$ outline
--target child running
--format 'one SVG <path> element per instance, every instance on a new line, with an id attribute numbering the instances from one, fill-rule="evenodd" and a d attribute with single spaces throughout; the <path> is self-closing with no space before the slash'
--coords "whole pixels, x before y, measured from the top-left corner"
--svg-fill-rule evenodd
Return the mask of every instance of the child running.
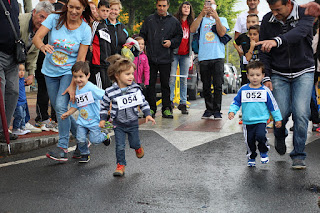
<path id="1" fill-rule="evenodd" d="M 242 105 L 242 109 L 243 129 L 245 140 L 247 147 L 248 167 L 252 167 L 256 166 L 255 159 L 257 155 L 256 150 L 256 141 L 258 141 L 258 150 L 260 151 L 261 163 L 265 164 L 269 162 L 268 152 L 269 148 L 268 141 L 266 137 L 267 130 L 266 129 L 266 124 L 269 117 L 269 110 L 276 122 L 275 124 L 276 128 L 280 128 L 282 124 L 282 117 L 277 104 L 270 90 L 265 86 L 261 84 L 265 74 L 263 62 L 257 61 L 251 61 L 247 66 L 247 76 L 250 83 L 247 84 L 241 87 L 230 107 L 228 115 L 229 119 L 233 119 L 236 113 Z"/>
<path id="2" fill-rule="evenodd" d="M 99 126 L 104 128 L 111 102 L 112 104 L 111 113 L 111 117 L 113 120 L 116 148 L 117 167 L 113 175 L 116 176 L 123 176 L 125 171 L 126 162 L 125 157 L 126 133 L 128 136 L 128 140 L 131 148 L 135 150 L 137 158 L 142 158 L 144 155 L 144 150 L 140 143 L 139 134 L 138 111 L 136 106 L 140 106 L 140 108 L 146 117 L 146 123 L 151 120 L 153 125 L 157 122 L 150 116 L 150 108 L 148 103 L 142 93 L 139 85 L 134 82 L 134 72 L 136 67 L 132 61 L 117 54 L 108 58 L 110 65 L 108 69 L 108 74 L 111 80 L 114 81 L 113 85 L 105 90 L 105 94 L 101 103 L 101 107 L 100 116 L 101 120 Z"/>
<path id="3" fill-rule="evenodd" d="M 96 144 L 104 143 L 107 147 L 110 143 L 109 135 L 101 131 L 99 124 L 100 118 L 99 114 L 100 110 L 100 101 L 104 95 L 104 91 L 96 86 L 92 83 L 88 81 L 90 75 L 90 71 L 88 63 L 80 61 L 76 62 L 72 68 L 72 72 L 73 78 L 76 83 L 77 87 L 76 92 L 76 102 L 74 103 L 70 102 L 71 108 L 65 113 L 61 117 L 61 119 L 65 119 L 72 114 L 78 110 L 80 112 L 78 117 L 77 124 L 78 124 L 77 131 L 77 139 L 81 157 L 78 163 L 87 163 L 90 159 L 90 152 L 88 147 L 87 136 L 89 133 L 89 139 L 91 143 Z"/>

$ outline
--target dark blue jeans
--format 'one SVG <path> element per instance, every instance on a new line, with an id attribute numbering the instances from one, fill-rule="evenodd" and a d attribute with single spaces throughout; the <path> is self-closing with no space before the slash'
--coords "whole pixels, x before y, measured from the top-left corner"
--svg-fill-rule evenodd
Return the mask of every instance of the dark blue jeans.
<path id="1" fill-rule="evenodd" d="M 13 123 L 13 129 L 24 129 L 25 127 L 25 123 L 26 113 L 27 103 L 22 105 L 16 107 L 16 108 L 13 115 L 14 118 Z"/>
<path id="2" fill-rule="evenodd" d="M 139 137 L 139 132 L 138 125 L 136 126 L 128 127 L 124 127 L 118 126 L 114 127 L 115 138 L 116 144 L 116 151 L 117 165 L 118 163 L 121 165 L 126 165 L 125 154 L 126 138 L 126 134 L 128 135 L 128 139 L 130 147 L 130 148 L 134 149 L 138 149 L 142 146 L 141 145 Z"/>

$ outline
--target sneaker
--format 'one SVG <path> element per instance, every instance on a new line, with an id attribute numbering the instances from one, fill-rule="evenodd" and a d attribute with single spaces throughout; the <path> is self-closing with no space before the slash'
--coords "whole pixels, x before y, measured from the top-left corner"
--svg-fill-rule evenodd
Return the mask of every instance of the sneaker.
<path id="1" fill-rule="evenodd" d="M 109 146 L 111 142 L 111 139 L 108 133 L 106 136 L 106 138 L 103 142 L 103 143 L 105 146 Z"/>
<path id="2" fill-rule="evenodd" d="M 41 124 L 41 130 L 46 131 L 51 131 L 58 132 L 57 122 L 56 124 L 55 122 L 50 120 L 51 119 L 48 119 L 44 121 Z"/>
<path id="3" fill-rule="evenodd" d="M 38 133 L 42 132 L 42 130 L 38 128 L 37 128 L 28 122 L 25 124 L 25 129 L 28 130 L 32 131 L 30 132 L 33 133 Z"/>
<path id="4" fill-rule="evenodd" d="M 304 160 L 295 158 L 294 160 L 293 158 L 292 168 L 295 169 L 305 169 L 306 167 Z"/>
<path id="5" fill-rule="evenodd" d="M 286 146 L 284 137 L 283 139 L 281 139 L 275 138 L 275 148 L 277 152 L 281 155 L 284 155 L 286 152 Z"/>
<path id="6" fill-rule="evenodd" d="M 188 113 L 186 104 L 180 104 L 179 103 L 178 108 L 181 112 L 183 114 L 188 114 L 189 112 Z"/>
<path id="7" fill-rule="evenodd" d="M 81 155 L 81 157 L 79 161 L 79 163 L 86 163 L 90 161 L 90 155 Z"/>
<path id="8" fill-rule="evenodd" d="M 120 165 L 118 162 L 117 167 L 114 173 L 113 172 L 113 176 L 123 176 L 125 172 L 125 165 Z"/>
<path id="9" fill-rule="evenodd" d="M 25 128 L 22 128 L 20 129 L 28 133 L 31 133 L 31 130 L 29 130 L 24 127 Z"/>
<path id="10" fill-rule="evenodd" d="M 68 156 L 67 150 L 66 152 L 63 148 L 59 147 L 56 147 L 56 149 L 47 153 L 46 155 L 47 157 L 56 161 L 62 161 L 64 162 L 68 160 L 67 154 Z"/>
<path id="11" fill-rule="evenodd" d="M 202 119 L 210 119 L 213 114 L 211 112 L 207 111 L 205 111 L 201 118 Z"/>
<path id="12" fill-rule="evenodd" d="M 24 135 L 30 132 L 31 131 L 25 131 L 21 129 L 13 129 L 12 132 L 13 134 L 18 135 Z"/>
<path id="13" fill-rule="evenodd" d="M 261 161 L 262 164 L 267 164 L 269 161 L 268 153 L 266 152 L 264 153 L 260 153 Z"/>
<path id="14" fill-rule="evenodd" d="M 79 146 L 77 146 L 73 153 L 72 158 L 76 159 L 80 159 L 81 157 L 80 151 L 78 147 Z"/>
<path id="15" fill-rule="evenodd" d="M 256 166 L 255 159 L 248 159 L 248 163 L 247 166 L 250 167 L 255 167 Z"/>
<path id="16" fill-rule="evenodd" d="M 162 113 L 162 117 L 164 118 L 168 118 L 173 119 L 173 117 L 172 113 L 168 107 L 167 109 L 165 109 Z"/>
<path id="17" fill-rule="evenodd" d="M 142 146 L 138 149 L 135 149 L 136 154 L 137 158 L 142 158 L 144 155 L 144 150 Z"/>
<path id="18" fill-rule="evenodd" d="M 215 120 L 221 120 L 222 118 L 222 116 L 220 112 L 215 112 L 213 115 Z"/>

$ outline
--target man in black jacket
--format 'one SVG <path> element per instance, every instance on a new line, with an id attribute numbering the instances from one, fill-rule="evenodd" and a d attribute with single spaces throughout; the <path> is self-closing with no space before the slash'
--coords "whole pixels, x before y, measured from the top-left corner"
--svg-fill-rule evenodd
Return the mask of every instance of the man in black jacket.
<path id="1" fill-rule="evenodd" d="M 0 33 L 0 67 L 1 89 L 4 96 L 5 109 L 6 119 L 9 127 L 18 100 L 19 94 L 19 85 L 18 68 L 18 64 L 15 60 L 14 54 L 15 46 L 15 37 L 11 26 L 8 19 L 2 6 L 0 4 L 0 24 L 1 28 Z M 19 8 L 17 0 L 2 0 L 7 10 L 9 11 L 13 24 L 18 35 L 20 38 L 19 31 L 19 22 L 18 18 L 19 14 Z M 0 142 L 4 142 L 4 136 L 1 118 L 0 119 Z M 10 140 L 17 139 L 17 135 L 10 134 Z"/>
<path id="2" fill-rule="evenodd" d="M 312 35 L 313 17 L 305 15 L 305 9 L 297 5 L 294 1 L 288 0 L 267 0 L 271 11 L 264 16 L 260 30 L 260 41 L 255 45 L 261 45 L 262 52 L 260 58 L 264 64 L 266 69 L 266 76 L 264 84 L 273 90 L 273 94 L 279 106 L 283 119 L 283 124 L 281 128 L 274 128 L 275 142 L 275 148 L 280 155 L 284 155 L 286 151 L 285 139 L 289 133 L 285 127 L 291 113 L 294 122 L 293 137 L 293 144 L 294 148 L 290 155 L 293 161 L 292 168 L 297 169 L 302 169 L 306 168 L 305 163 L 306 153 L 304 152 L 310 113 L 310 102 L 312 91 L 315 66 L 314 63 L 312 45 Z"/>
<path id="3" fill-rule="evenodd" d="M 179 47 L 183 34 L 181 26 L 178 20 L 167 12 L 169 5 L 169 0 L 157 0 L 156 6 L 157 8 L 157 12 L 147 17 L 142 26 L 140 32 L 140 36 L 143 37 L 146 43 L 147 52 L 150 68 L 150 75 L 149 86 L 147 89 L 147 96 L 146 98 L 150 105 L 152 117 L 154 117 L 157 109 L 156 102 L 156 95 L 155 86 L 158 72 L 160 73 L 160 77 L 162 97 L 162 117 L 167 118 L 173 118 L 170 100 L 170 92 L 169 81 L 171 69 L 171 64 L 173 60 L 173 50 Z"/>

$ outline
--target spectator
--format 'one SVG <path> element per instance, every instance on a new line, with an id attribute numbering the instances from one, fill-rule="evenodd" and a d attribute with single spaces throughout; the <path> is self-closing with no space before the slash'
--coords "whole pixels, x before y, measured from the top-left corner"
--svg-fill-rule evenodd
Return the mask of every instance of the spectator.
<path id="1" fill-rule="evenodd" d="M 173 57 L 173 61 L 171 69 L 170 84 L 170 96 L 171 104 L 173 105 L 174 94 L 176 79 L 175 75 L 177 74 L 177 69 L 178 63 L 180 68 L 180 86 L 179 84 L 180 92 L 180 102 L 177 109 L 181 110 L 182 114 L 188 114 L 186 103 L 187 101 L 187 80 L 189 68 L 191 63 L 190 63 L 192 51 L 191 44 L 190 27 L 194 19 L 194 14 L 192 6 L 189 2 L 185 2 L 181 4 L 177 13 L 175 16 L 180 22 L 181 26 L 183 30 L 183 37 L 179 48 L 175 49 Z"/>
<path id="2" fill-rule="evenodd" d="M 52 14 L 45 20 L 33 39 L 35 46 L 46 55 L 41 72 L 45 75 L 46 84 L 51 104 L 52 104 L 57 114 L 59 133 L 59 138 L 58 147 L 54 150 L 48 153 L 47 152 L 47 157 L 57 161 L 67 161 L 67 151 L 69 143 L 69 135 L 70 129 L 75 138 L 77 125 L 75 120 L 72 116 L 62 120 L 60 116 L 68 110 L 69 99 L 74 103 L 75 95 L 75 83 L 72 79 L 71 67 L 75 64 L 76 61 L 85 61 L 86 54 L 89 46 L 91 43 L 91 29 L 89 25 L 91 19 L 94 19 L 87 0 L 69 0 L 66 6 L 62 8 L 62 11 L 56 14 Z M 49 32 L 50 34 L 48 44 L 44 44 L 42 40 Z"/>
<path id="3" fill-rule="evenodd" d="M 0 4 L 0 24 L 1 28 L 0 35 L 0 67 L 1 89 L 3 96 L 4 100 L 2 100 L 5 105 L 5 113 L 8 126 L 10 126 L 11 120 L 18 100 L 19 94 L 19 85 L 18 68 L 18 64 L 15 60 L 14 54 L 15 46 L 15 38 L 13 30 L 2 6 Z M 15 30 L 19 35 L 19 8 L 17 0 L 1 0 L 10 14 L 11 19 L 15 28 Z M 2 124 L 0 117 L 0 142 L 5 142 Z M 14 140 L 18 138 L 17 135 L 10 133 L 10 140 Z"/>
<path id="4" fill-rule="evenodd" d="M 97 11 L 97 7 L 95 3 L 91 1 L 89 3 L 91 11 L 93 15 L 97 20 L 99 16 Z"/>
<path id="5" fill-rule="evenodd" d="M 156 2 L 157 12 L 147 17 L 142 26 L 140 32 L 140 36 L 143 37 L 146 42 L 147 52 L 150 68 L 150 75 L 149 86 L 147 89 L 147 96 L 146 98 L 150 105 L 152 118 L 154 117 L 157 110 L 155 86 L 158 72 L 160 73 L 160 78 L 162 98 L 162 117 L 167 118 L 173 118 L 170 100 L 170 90 L 169 83 L 171 68 L 171 64 L 173 60 L 173 50 L 179 47 L 183 34 L 181 26 L 178 20 L 167 12 L 169 5 L 169 0 L 157 0 Z"/>
<path id="6" fill-rule="evenodd" d="M 118 17 L 122 8 L 122 4 L 121 4 L 120 0 L 109 0 L 110 8 L 110 12 L 108 17 L 106 21 L 107 23 L 111 40 L 111 53 L 112 55 L 117 54 L 121 54 L 121 50 L 126 41 L 128 37 L 128 33 L 123 24 L 117 20 Z"/>
<path id="7" fill-rule="evenodd" d="M 207 0 L 205 5 L 202 11 L 197 18 L 193 23 L 190 28 L 191 32 L 196 32 L 198 28 L 200 32 L 199 45 L 199 50 L 198 57 L 200 64 L 201 81 L 203 82 L 203 94 L 205 99 L 206 109 L 201 119 L 210 119 L 213 115 L 215 119 L 222 119 L 221 112 L 222 93 L 222 89 L 224 70 L 225 47 L 223 43 L 220 41 L 219 37 L 223 37 L 229 29 L 228 23 L 226 18 L 219 16 L 216 10 L 216 4 L 214 0 Z M 213 25 L 215 25 L 218 33 L 214 33 L 211 29 Z M 214 94 L 211 93 L 211 88 L 212 80 L 213 78 Z M 199 29 L 200 22 L 202 27 Z"/>
<path id="8" fill-rule="evenodd" d="M 255 45 L 261 45 L 261 49 L 262 53 L 259 57 L 266 67 L 266 76 L 263 83 L 271 89 L 278 104 L 283 118 L 283 127 L 274 129 L 275 141 L 275 148 L 280 155 L 284 155 L 286 151 L 285 137 L 289 134 L 285 127 L 289 117 L 292 113 L 294 123 L 293 140 L 293 150 L 290 154 L 293 169 L 302 169 L 306 168 L 305 162 L 306 154 L 304 151 L 310 114 L 310 103 L 315 69 L 312 46 L 312 35 L 313 17 L 304 15 L 306 10 L 293 1 L 289 0 L 267 0 L 271 11 L 265 15 L 262 22 L 260 30 L 260 41 Z"/>
<path id="9" fill-rule="evenodd" d="M 53 5 L 48 1 L 42 1 L 37 4 L 35 8 L 32 12 L 19 15 L 20 29 L 20 37 L 24 42 L 26 46 L 26 50 L 27 54 L 25 65 L 26 65 L 26 74 L 25 85 L 31 85 L 34 81 L 35 72 L 37 65 L 37 59 L 39 54 L 39 50 L 33 45 L 32 40 L 35 34 L 40 27 L 42 22 L 46 19 L 48 15 L 52 13 L 54 9 Z M 28 122 L 30 118 L 28 107 L 28 104 L 26 109 L 27 113 L 25 124 L 26 129 L 34 133 L 41 132 L 41 129 L 35 127 Z"/>

